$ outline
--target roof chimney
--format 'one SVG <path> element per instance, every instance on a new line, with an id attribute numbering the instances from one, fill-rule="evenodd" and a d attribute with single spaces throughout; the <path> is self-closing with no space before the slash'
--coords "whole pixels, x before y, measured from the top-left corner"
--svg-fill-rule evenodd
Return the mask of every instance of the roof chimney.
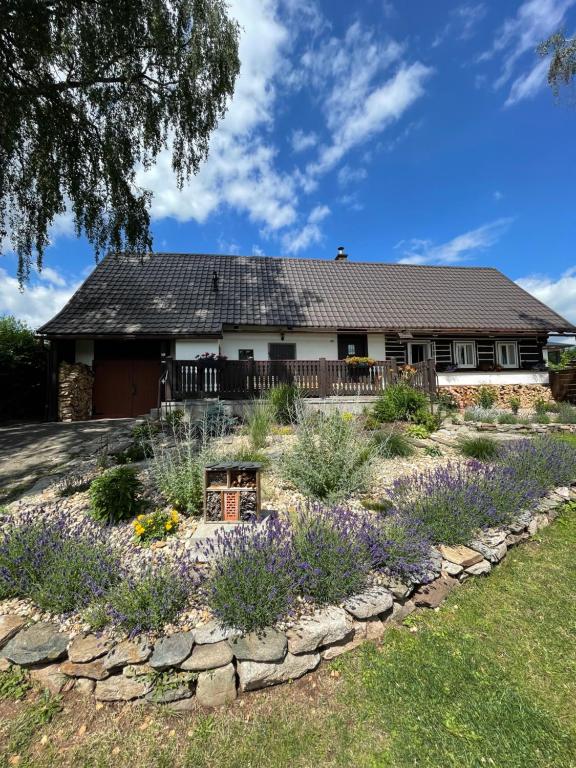
<path id="1" fill-rule="evenodd" d="M 339 246 L 337 250 L 337 254 L 335 258 L 336 261 L 342 261 L 347 260 L 348 256 L 345 252 L 344 246 Z"/>
<path id="2" fill-rule="evenodd" d="M 213 271 L 212 280 L 212 291 L 217 294 L 219 287 L 219 278 L 218 273 L 217 271 Z"/>

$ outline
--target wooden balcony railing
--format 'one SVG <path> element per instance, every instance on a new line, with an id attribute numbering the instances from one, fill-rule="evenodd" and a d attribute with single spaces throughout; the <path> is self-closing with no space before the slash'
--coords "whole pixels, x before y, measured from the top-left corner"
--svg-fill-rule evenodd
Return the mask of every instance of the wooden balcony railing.
<path id="1" fill-rule="evenodd" d="M 394 359 L 377 362 L 368 368 L 353 368 L 343 361 L 320 360 L 254 361 L 213 361 L 181 360 L 166 357 L 162 376 L 160 397 L 163 402 L 207 397 L 244 398 L 256 397 L 278 385 L 288 383 L 297 385 L 305 397 L 325 397 L 341 395 L 375 395 L 390 384 L 405 380 L 413 386 L 431 396 L 436 393 L 437 385 L 435 363 L 432 359 L 418 363 L 408 368 L 399 367 Z"/>

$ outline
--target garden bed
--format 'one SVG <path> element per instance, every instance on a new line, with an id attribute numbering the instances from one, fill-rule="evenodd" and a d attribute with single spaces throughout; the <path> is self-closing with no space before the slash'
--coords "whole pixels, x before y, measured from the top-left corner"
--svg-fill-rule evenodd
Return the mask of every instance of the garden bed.
<path id="1" fill-rule="evenodd" d="M 426 437 L 441 424 L 438 415 L 423 409 L 421 395 L 402 385 L 387 391 L 373 412 L 361 416 L 297 412 L 295 419 L 280 398 L 274 425 L 267 402 L 257 404 L 243 427 L 220 411 L 200 426 L 175 415 L 170 423 L 136 427 L 137 442 L 123 446 L 110 467 L 110 454 L 96 456 L 42 491 L 0 512 L 0 642 L 5 662 L 33 668 L 33 675 L 54 689 L 76 687 L 106 701 L 141 699 L 187 708 L 193 695 L 206 706 L 224 703 L 246 691 L 296 678 L 364 640 L 379 638 L 388 622 L 400 620 L 418 606 L 435 607 L 454 586 L 472 576 L 486 574 L 508 550 L 557 515 L 557 507 L 576 498 L 569 486 L 576 477 L 576 447 L 559 437 L 540 435 L 527 439 L 493 441 L 486 437 L 435 444 Z M 200 522 L 204 465 L 222 462 L 265 465 L 262 487 L 264 517 L 239 526 Z M 400 413 L 405 423 L 381 425 Z"/>
<path id="2" fill-rule="evenodd" d="M 543 498 L 531 512 L 524 511 L 509 526 L 486 531 L 467 546 L 441 547 L 434 553 L 426 585 L 390 580 L 387 587 L 375 586 L 348 598 L 338 605 L 319 608 L 282 631 L 275 627 L 263 628 L 257 632 L 243 633 L 211 621 L 192 630 L 175 632 L 152 640 L 148 637 L 116 641 L 104 635 L 82 633 L 75 636 L 60 631 L 56 625 L 38 620 L 39 616 L 24 618 L 16 614 L 0 615 L 0 669 L 7 670 L 12 663 L 30 669 L 33 680 L 55 692 L 73 689 L 82 694 L 93 694 L 96 700 L 110 702 L 142 699 L 183 711 L 193 706 L 193 696 L 203 706 L 217 706 L 232 702 L 239 693 L 293 680 L 315 669 L 323 659 L 330 660 L 367 640 L 379 640 L 389 623 L 400 621 L 418 607 L 436 608 L 453 588 L 470 577 L 488 574 L 505 556 L 508 548 L 525 540 L 556 517 L 561 509 L 576 498 L 576 488 L 559 487 Z"/>

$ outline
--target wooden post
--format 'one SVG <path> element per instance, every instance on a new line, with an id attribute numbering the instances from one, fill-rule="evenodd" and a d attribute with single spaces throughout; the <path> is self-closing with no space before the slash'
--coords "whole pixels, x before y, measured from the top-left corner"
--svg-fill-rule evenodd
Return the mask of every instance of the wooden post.
<path id="1" fill-rule="evenodd" d="M 318 362 L 319 362 L 318 374 L 318 387 L 319 389 L 318 396 L 322 398 L 329 396 L 329 386 L 327 364 L 326 358 L 320 358 Z"/>

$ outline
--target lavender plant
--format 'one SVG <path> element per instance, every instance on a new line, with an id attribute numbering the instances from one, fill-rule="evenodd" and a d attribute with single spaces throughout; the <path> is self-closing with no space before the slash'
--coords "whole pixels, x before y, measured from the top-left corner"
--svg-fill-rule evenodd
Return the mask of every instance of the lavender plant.
<path id="1" fill-rule="evenodd" d="M 244 525 L 229 531 L 221 531 L 207 545 L 205 555 L 214 562 L 211 575 L 206 585 L 206 600 L 217 617 L 225 626 L 236 627 L 247 632 L 271 625 L 288 612 L 294 598 L 295 581 L 290 530 L 289 525 L 273 517 L 261 528 Z"/>
<path id="2" fill-rule="evenodd" d="M 369 554 L 371 568 L 395 578 L 419 581 L 430 567 L 430 542 L 415 525 L 399 519 L 395 516 L 385 517 L 375 515 L 366 518 L 359 531 L 359 539 Z"/>
<path id="3" fill-rule="evenodd" d="M 96 629 L 108 623 L 124 628 L 131 637 L 146 631 L 161 631 L 166 624 L 173 622 L 186 605 L 192 591 L 198 587 L 199 580 L 188 558 L 182 557 L 168 564 L 164 560 L 133 572 L 124 573 L 122 581 L 107 592 L 94 612 L 86 614 L 88 619 Z"/>
<path id="4" fill-rule="evenodd" d="M 359 534 L 363 519 L 351 511 L 343 508 L 328 509 L 316 507 L 311 510 L 301 513 L 296 520 L 293 538 L 294 558 L 299 592 L 306 598 L 319 603 L 334 603 L 362 590 L 366 583 L 370 564 L 369 553 Z"/>
<path id="5" fill-rule="evenodd" d="M 541 435 L 531 440 L 527 439 L 514 442 L 503 447 L 501 451 L 501 461 L 502 465 L 513 471 L 517 483 L 531 488 L 534 495 L 542 495 L 554 487 L 568 484 L 576 478 L 576 447 L 555 437 L 547 435 Z"/>
<path id="6" fill-rule="evenodd" d="M 477 461 L 470 461 L 464 464 L 451 464 L 421 473 L 406 476 L 396 481 L 389 496 L 401 519 L 418 529 L 434 543 L 454 544 L 467 542 L 478 528 L 502 525 L 511 519 L 517 511 L 528 504 L 540 494 L 539 485 L 528 475 L 521 477 L 513 467 L 505 464 L 487 465 Z"/>
<path id="7" fill-rule="evenodd" d="M 28 597 L 42 610 L 60 613 L 81 609 L 119 581 L 120 577 L 119 561 L 102 528 L 89 520 L 73 521 L 63 509 L 51 513 L 49 518 L 41 508 L 24 512 L 18 519 L 9 522 L 0 544 L 0 599 L 11 597 Z"/>

